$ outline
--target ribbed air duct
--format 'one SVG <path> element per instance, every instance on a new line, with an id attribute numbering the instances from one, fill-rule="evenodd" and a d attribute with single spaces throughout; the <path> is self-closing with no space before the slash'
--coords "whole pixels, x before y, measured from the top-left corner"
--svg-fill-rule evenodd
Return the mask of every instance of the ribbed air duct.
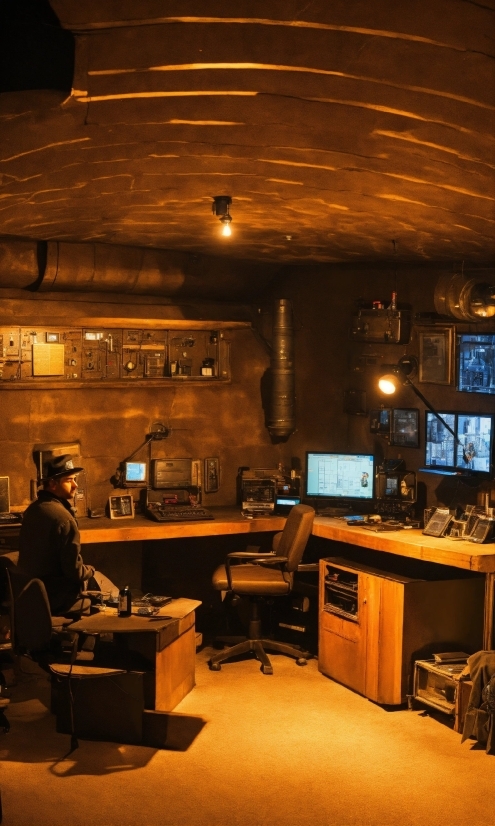
<path id="1" fill-rule="evenodd" d="M 461 320 L 474 321 L 481 321 L 495 316 L 495 277 L 493 273 L 489 274 L 491 283 L 486 280 L 486 276 L 468 277 L 461 273 L 441 275 L 435 289 L 434 299 L 435 307 L 438 313 Z"/>
<path id="2" fill-rule="evenodd" d="M 271 388 L 267 422 L 268 430 L 271 436 L 281 440 L 288 438 L 295 429 L 295 382 L 294 359 L 294 336 L 293 319 L 291 302 L 286 299 L 277 299 L 274 304 L 273 321 L 272 350 L 270 370 L 271 378 Z"/>

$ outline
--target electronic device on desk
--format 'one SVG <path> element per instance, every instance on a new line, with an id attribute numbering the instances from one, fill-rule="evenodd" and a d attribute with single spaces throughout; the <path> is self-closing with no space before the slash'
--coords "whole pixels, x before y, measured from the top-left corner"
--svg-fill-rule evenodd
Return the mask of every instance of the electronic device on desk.
<path id="1" fill-rule="evenodd" d="M 195 495 L 188 489 L 175 489 L 157 491 L 148 489 L 142 492 L 142 506 L 144 514 L 153 521 L 162 522 L 182 522 L 187 521 L 210 520 L 214 518 L 211 512 L 197 504 Z"/>
<path id="2" fill-rule="evenodd" d="M 154 490 L 173 489 L 188 488 L 192 486 L 192 459 L 188 458 L 163 458 L 159 459 L 152 459 L 150 464 L 151 486 Z"/>
<path id="3" fill-rule="evenodd" d="M 301 499 L 299 496 L 281 495 L 277 494 L 275 502 L 275 513 L 278 515 L 286 515 L 290 512 L 291 508 L 296 505 L 301 504 Z"/>
<path id="4" fill-rule="evenodd" d="M 455 436 L 444 425 L 433 412 L 426 411 L 425 436 L 425 466 L 420 469 L 422 472 L 469 477 L 476 481 L 482 481 L 493 477 L 492 453 L 495 428 L 495 414 L 477 413 L 440 412 L 439 416 L 449 425 Z"/>
<path id="5" fill-rule="evenodd" d="M 326 516 L 336 516 L 355 511 L 362 513 L 373 511 L 375 476 L 374 454 L 362 453 L 351 453 L 312 451 L 306 453 L 305 499 L 315 506 L 318 514 Z"/>
<path id="6" fill-rule="evenodd" d="M 435 508 L 425 525 L 423 530 L 423 534 L 438 537 L 445 536 L 452 521 L 453 516 L 448 508 Z"/>
<path id="7" fill-rule="evenodd" d="M 123 472 L 123 481 L 125 487 L 138 487 L 147 484 L 148 476 L 147 462 L 125 461 L 122 468 Z"/>
<path id="8" fill-rule="evenodd" d="M 417 500 L 417 492 L 416 475 L 413 471 L 405 471 L 403 460 L 385 462 L 378 469 L 376 479 L 376 511 L 383 516 L 389 516 L 397 518 L 414 516 L 414 506 Z"/>
<path id="9" fill-rule="evenodd" d="M 270 469 L 257 469 L 243 468 L 240 472 L 241 509 L 242 513 L 254 515 L 269 515 L 274 513 L 277 488 L 276 475 L 276 469 L 271 470 L 272 475 L 264 475 Z"/>
<path id="10" fill-rule="evenodd" d="M 466 334 L 462 333 L 457 336 L 458 359 L 457 364 L 457 390 L 470 393 L 475 393 L 495 395 L 495 334 Z"/>

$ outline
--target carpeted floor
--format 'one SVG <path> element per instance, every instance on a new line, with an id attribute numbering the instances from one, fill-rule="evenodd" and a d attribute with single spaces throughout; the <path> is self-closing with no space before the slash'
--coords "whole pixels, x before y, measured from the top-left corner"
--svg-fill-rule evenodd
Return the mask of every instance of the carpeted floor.
<path id="1" fill-rule="evenodd" d="M 274 675 L 264 676 L 255 660 L 226 664 L 219 673 L 208 671 L 208 648 L 197 654 L 196 688 L 178 706 L 170 725 L 170 750 L 80 740 L 80 748 L 63 760 L 69 746 L 69 736 L 55 733 L 55 720 L 47 709 L 49 694 L 47 678 L 32 665 L 11 690 L 10 733 L 0 736 L 0 785 L 3 803 L 3 826 L 239 826 L 443 826 L 447 823 L 487 826 L 493 820 L 495 758 L 489 756 L 472 740 L 461 745 L 460 738 L 444 721 L 421 710 L 385 710 L 319 674 L 315 660 L 300 668 L 288 657 L 273 655 Z"/>

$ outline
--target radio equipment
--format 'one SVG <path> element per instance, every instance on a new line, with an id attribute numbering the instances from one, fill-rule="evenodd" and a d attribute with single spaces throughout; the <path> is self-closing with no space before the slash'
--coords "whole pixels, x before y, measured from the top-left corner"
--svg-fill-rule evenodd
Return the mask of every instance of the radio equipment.
<path id="1" fill-rule="evenodd" d="M 192 486 L 192 459 L 187 458 L 163 459 L 151 459 L 151 485 L 153 489 L 187 488 Z"/>

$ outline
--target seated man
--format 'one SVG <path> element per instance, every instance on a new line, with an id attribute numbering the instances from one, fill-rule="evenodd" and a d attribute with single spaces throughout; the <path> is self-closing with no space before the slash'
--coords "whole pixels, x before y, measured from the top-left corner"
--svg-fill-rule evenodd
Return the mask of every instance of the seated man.
<path id="1" fill-rule="evenodd" d="M 116 595 L 119 589 L 91 566 L 85 565 L 81 555 L 80 538 L 75 511 L 71 504 L 77 485 L 77 474 L 84 469 L 74 466 L 71 454 L 55 457 L 45 465 L 42 481 L 43 487 L 39 492 L 37 500 L 30 504 L 24 514 L 20 534 L 19 569 L 29 576 L 41 579 L 45 585 L 52 614 L 71 616 L 89 613 L 91 600 L 81 592 L 89 590 L 109 590 Z"/>

